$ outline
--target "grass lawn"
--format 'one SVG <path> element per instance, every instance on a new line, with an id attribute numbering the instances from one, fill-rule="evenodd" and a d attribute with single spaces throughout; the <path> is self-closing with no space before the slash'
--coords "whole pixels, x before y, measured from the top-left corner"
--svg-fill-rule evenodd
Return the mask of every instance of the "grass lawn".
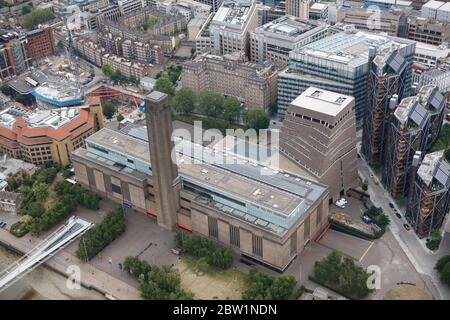
<path id="1" fill-rule="evenodd" d="M 245 288 L 245 274 L 232 268 L 225 270 L 223 270 L 209 265 L 206 269 L 198 263 L 198 259 L 188 255 L 183 255 L 181 259 L 175 264 L 175 268 L 179 270 L 181 277 L 181 284 L 183 288 L 192 291 L 195 295 L 195 299 L 241 299 L 241 294 Z"/>
<path id="2" fill-rule="evenodd" d="M 383 300 L 431 300 L 433 299 L 431 294 L 415 286 L 410 285 L 406 284 L 400 284 L 402 285 L 397 285 L 387 292 Z"/>

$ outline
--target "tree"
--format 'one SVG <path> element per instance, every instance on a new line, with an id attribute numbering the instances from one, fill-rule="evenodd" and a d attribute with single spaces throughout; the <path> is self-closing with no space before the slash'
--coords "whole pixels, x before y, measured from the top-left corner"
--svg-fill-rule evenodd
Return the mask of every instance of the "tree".
<path id="1" fill-rule="evenodd" d="M 277 101 L 274 101 L 270 103 L 268 107 L 268 111 L 271 116 L 273 116 L 277 114 L 278 110 L 278 105 Z"/>
<path id="2" fill-rule="evenodd" d="M 224 102 L 225 100 L 221 93 L 214 91 L 201 91 L 198 98 L 199 102 L 199 108 L 201 113 L 209 117 L 218 117 L 222 114 Z"/>
<path id="3" fill-rule="evenodd" d="M 38 217 L 43 216 L 41 215 L 45 213 L 45 209 L 43 205 L 39 202 L 30 202 L 25 208 L 21 208 L 20 211 L 22 215 L 29 215 L 33 217 Z"/>
<path id="4" fill-rule="evenodd" d="M 103 74 L 107 77 L 111 77 L 112 76 L 114 72 L 110 65 L 106 64 L 102 65 L 102 70 Z"/>
<path id="5" fill-rule="evenodd" d="M 33 30 L 38 25 L 51 20 L 55 18 L 55 16 L 51 9 L 35 9 L 23 16 L 23 24 L 25 28 L 29 30 Z"/>
<path id="6" fill-rule="evenodd" d="M 177 91 L 173 99 L 172 100 L 172 106 L 177 113 L 184 114 L 189 114 L 195 110 L 196 98 L 196 96 L 192 89 L 188 88 L 182 88 L 178 91 Z"/>
<path id="7" fill-rule="evenodd" d="M 32 10 L 32 8 L 28 5 L 26 5 L 22 7 L 22 11 L 21 14 L 24 15 L 25 15 L 31 12 Z"/>
<path id="8" fill-rule="evenodd" d="M 235 121 L 240 115 L 241 109 L 241 105 L 239 101 L 236 97 L 230 96 L 225 99 L 225 101 L 223 107 L 223 118 L 228 121 L 231 122 Z"/>
<path id="9" fill-rule="evenodd" d="M 45 183 L 38 183 L 34 188 L 34 192 L 38 201 L 45 201 L 49 195 L 49 189 L 47 184 Z"/>
<path id="10" fill-rule="evenodd" d="M 124 120 L 124 119 L 123 115 L 119 114 L 118 114 L 116 118 L 117 121 L 120 122 L 123 120 Z"/>
<path id="11" fill-rule="evenodd" d="M 369 181 L 366 179 L 365 179 L 362 185 L 363 192 L 364 191 L 368 191 L 368 189 Z"/>
<path id="12" fill-rule="evenodd" d="M 156 83 L 155 81 L 154 90 L 162 92 L 168 94 L 169 96 L 173 96 L 175 94 L 175 90 L 173 84 L 167 76 L 164 75 L 157 79 Z"/>
<path id="13" fill-rule="evenodd" d="M 147 20 L 147 26 L 150 27 L 151 27 L 157 24 L 158 22 L 158 18 L 153 16 L 151 17 Z"/>
<path id="14" fill-rule="evenodd" d="M 116 111 L 116 109 L 112 102 L 108 101 L 102 105 L 103 115 L 108 119 L 112 119 Z"/>
<path id="15" fill-rule="evenodd" d="M 441 272 L 440 273 L 440 278 L 441 282 L 442 282 L 447 285 L 450 286 L 450 263 L 447 263 L 443 268 Z"/>
<path id="16" fill-rule="evenodd" d="M 248 288 L 242 293 L 242 299 L 249 300 L 284 300 L 292 298 L 293 296 L 294 289 L 297 283 L 293 276 L 283 276 L 275 277 L 264 273 L 255 268 L 251 268 L 246 278 L 246 283 L 248 284 Z"/>
<path id="17" fill-rule="evenodd" d="M 446 264 L 450 264 L 450 255 L 444 255 L 438 260 L 435 266 L 435 269 L 439 272 L 441 272 L 445 266 Z"/>
<path id="18" fill-rule="evenodd" d="M 261 109 L 255 108 L 256 109 L 251 109 L 245 112 L 244 113 L 244 120 L 247 126 L 256 130 L 266 129 L 269 127 L 270 121 L 270 120 L 266 113 Z"/>
<path id="19" fill-rule="evenodd" d="M 9 85 L 5 84 L 0 87 L 0 91 L 5 95 L 10 96 L 11 94 L 11 89 Z"/>

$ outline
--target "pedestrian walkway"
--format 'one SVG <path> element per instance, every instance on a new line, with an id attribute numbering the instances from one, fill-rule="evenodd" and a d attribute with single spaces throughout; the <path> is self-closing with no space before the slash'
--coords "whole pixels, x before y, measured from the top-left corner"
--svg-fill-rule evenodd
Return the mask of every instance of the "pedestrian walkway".
<path id="1" fill-rule="evenodd" d="M 68 270 L 69 266 L 75 266 L 80 267 L 81 283 L 84 287 L 95 290 L 105 295 L 112 296 L 119 300 L 131 300 L 142 299 L 138 290 L 134 287 L 126 283 L 119 279 L 113 277 L 105 272 L 100 270 L 88 263 L 83 262 L 68 252 L 63 250 L 46 262 L 46 265 L 56 272 L 68 277 Z M 0 242 L 5 246 L 23 253 L 29 252 L 34 247 L 43 240 L 35 238 L 28 234 L 21 238 L 17 238 L 4 229 L 0 229 Z"/>

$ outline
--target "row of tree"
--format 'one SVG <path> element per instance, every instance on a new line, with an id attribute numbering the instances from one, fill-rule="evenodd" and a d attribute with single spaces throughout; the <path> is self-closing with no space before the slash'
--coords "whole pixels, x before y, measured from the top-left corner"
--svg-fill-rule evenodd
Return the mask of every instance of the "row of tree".
<path id="1" fill-rule="evenodd" d="M 275 277 L 262 272 L 255 268 L 252 268 L 246 276 L 247 289 L 242 294 L 242 299 L 247 300 L 285 300 L 294 298 L 294 290 L 297 284 L 297 282 L 292 275 Z"/>
<path id="2" fill-rule="evenodd" d="M 368 288 L 367 281 L 368 283 L 369 274 L 361 267 L 355 264 L 354 260 L 347 257 L 343 257 L 336 252 L 333 252 L 324 259 L 325 260 L 315 262 L 313 274 L 310 279 L 347 297 L 354 299 L 362 299 L 374 290 Z"/>
<path id="3" fill-rule="evenodd" d="M 222 247 L 218 245 L 206 238 L 194 235 L 179 231 L 175 236 L 175 241 L 179 247 L 180 247 L 187 253 L 197 258 L 202 259 L 208 264 L 217 267 L 221 269 L 227 269 L 231 267 L 233 263 L 234 259 L 232 254 L 230 250 L 226 248 Z"/>
<path id="4" fill-rule="evenodd" d="M 252 128 L 256 130 L 269 128 L 270 119 L 262 109 L 256 108 L 244 111 L 243 110 L 239 101 L 236 97 L 231 96 L 225 97 L 220 93 L 216 91 L 203 91 L 197 94 L 190 88 L 180 88 L 174 95 L 171 101 L 171 105 L 175 112 L 186 115 L 191 114 L 194 112 L 201 114 L 209 118 L 222 119 L 230 123 L 236 122 L 242 117 L 247 127 Z M 155 84 L 155 89 L 158 90 L 158 89 Z"/>
<path id="5" fill-rule="evenodd" d="M 118 206 L 112 210 L 109 211 L 103 221 L 90 230 L 81 238 L 78 249 L 76 252 L 77 257 L 82 260 L 87 261 L 93 258 L 109 244 L 122 234 L 125 230 L 125 222 L 123 208 Z"/>
<path id="6" fill-rule="evenodd" d="M 136 257 L 130 257 L 125 258 L 124 265 L 124 270 L 139 281 L 139 289 L 143 298 L 151 300 L 190 300 L 194 299 L 194 295 L 192 293 L 181 288 L 181 279 L 178 271 L 169 266 L 164 266 L 158 267 Z"/>
<path id="7" fill-rule="evenodd" d="M 139 84 L 139 80 L 132 76 L 129 78 L 123 75 L 120 70 L 114 70 L 111 66 L 107 64 L 103 64 L 102 67 L 102 71 L 104 75 L 108 77 L 112 80 L 118 82 L 129 82 L 135 84 Z"/>

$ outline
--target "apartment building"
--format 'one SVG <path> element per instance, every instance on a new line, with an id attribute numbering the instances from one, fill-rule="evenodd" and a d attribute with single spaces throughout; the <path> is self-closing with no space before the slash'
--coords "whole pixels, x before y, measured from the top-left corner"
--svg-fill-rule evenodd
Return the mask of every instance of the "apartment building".
<path id="1" fill-rule="evenodd" d="M 120 71 L 122 75 L 128 78 L 134 78 L 138 80 L 145 76 L 149 75 L 150 71 L 149 65 L 141 63 L 118 56 L 111 54 L 105 54 L 102 59 L 104 64 L 108 64 L 115 71 Z"/>
<path id="2" fill-rule="evenodd" d="M 89 39 L 80 37 L 73 40 L 73 46 L 83 57 L 85 59 L 98 67 L 102 66 L 103 62 L 102 57 L 107 53 L 105 49 L 97 42 L 95 42 Z"/>
<path id="3" fill-rule="evenodd" d="M 376 34 L 349 29 L 314 42 L 290 52 L 288 68 L 278 74 L 278 116 L 283 117 L 287 109 L 288 104 L 310 86 L 355 97 L 356 121 L 357 128 L 361 128 L 363 124 L 364 114 L 366 108 L 367 94 L 368 90 L 377 90 L 377 88 L 369 89 L 368 85 L 369 59 L 369 47 L 376 47 L 379 53 L 396 47 L 407 64 L 404 80 L 405 96 L 409 95 L 412 81 L 412 64 L 416 45 L 413 41 L 381 34 Z"/>
<path id="4" fill-rule="evenodd" d="M 103 127 L 104 123 L 100 99 L 97 97 L 89 100 L 87 105 L 79 107 L 63 108 L 48 110 L 37 110 L 31 111 L 15 106 L 10 107 L 0 112 L 0 145 L 2 152 L 14 158 L 23 160 L 36 165 L 42 165 L 49 161 L 53 161 L 62 165 L 68 164 L 71 160 L 71 155 L 74 150 L 83 146 L 86 138 Z"/>
<path id="5" fill-rule="evenodd" d="M 30 31 L 26 33 L 28 54 L 33 61 L 38 60 L 43 58 L 55 54 L 56 46 L 53 28 L 49 27 L 44 27 L 46 28 L 37 29 Z"/>
<path id="6" fill-rule="evenodd" d="M 298 17 L 302 19 L 307 20 L 309 19 L 309 13 L 310 1 L 308 0 L 286 0 L 286 14 Z"/>
<path id="7" fill-rule="evenodd" d="M 6 30 L 0 30 L 0 80 L 7 79 L 15 75 L 18 75 L 26 71 L 31 66 L 31 58 L 29 55 L 27 48 L 27 40 L 25 34 L 18 34 L 17 32 Z"/>
<path id="8" fill-rule="evenodd" d="M 436 20 L 427 19 L 420 17 L 410 16 L 408 19 L 408 38 L 416 41 L 438 46 L 444 44 L 450 40 L 450 24 L 445 22 L 440 22 Z"/>
<path id="9" fill-rule="evenodd" d="M 188 21 L 185 16 L 177 13 L 173 14 L 169 14 L 164 11 L 151 6 L 148 6 L 140 10 L 135 11 L 121 17 L 117 22 L 117 23 L 136 30 L 140 29 L 141 27 L 146 28 L 145 33 L 153 36 L 160 35 L 173 35 L 179 32 L 186 30 Z M 151 25 L 147 24 L 150 19 L 154 19 L 155 23 Z"/>
<path id="10" fill-rule="evenodd" d="M 349 189 L 358 185 L 356 142 L 355 109 L 355 98 L 341 94 L 312 87 L 310 87 L 290 103 L 280 133 L 280 151 L 286 156 L 322 183 L 329 186 L 330 198 L 337 200 Z"/>
<path id="11" fill-rule="evenodd" d="M 179 229 L 203 236 L 230 248 L 245 259 L 282 271 L 301 253 L 310 241 L 314 241 L 327 226 L 328 206 L 328 191 L 324 185 L 293 175 L 275 173 L 269 176 L 260 173 L 261 165 L 246 163 L 238 166 L 221 164 L 211 152 L 205 152 L 203 146 L 180 139 L 175 145 L 176 163 L 172 162 L 169 145 L 171 122 L 170 109 L 166 95 L 155 92 L 146 97 L 146 110 L 154 116 L 147 115 L 147 127 L 127 126 L 119 132 L 108 129 L 104 129 L 89 137 L 86 142 L 86 148 L 79 148 L 74 153 L 73 164 L 77 181 L 84 187 L 104 197 L 143 213 L 163 227 L 171 230 Z M 199 154 L 211 154 L 211 158 L 192 160 Z M 158 143 L 152 134 L 158 134 Z M 165 129 L 157 132 L 158 127 Z M 231 159 L 237 155 L 230 154 Z"/>
<path id="12" fill-rule="evenodd" d="M 405 216 L 413 229 L 420 238 L 429 237 L 434 229 L 440 228 L 448 212 L 448 208 L 450 199 L 450 159 L 444 157 L 444 150 L 426 154 L 419 167 L 415 169 L 410 195 Z"/>
<path id="13" fill-rule="evenodd" d="M 219 54 L 225 54 L 237 51 L 243 51 L 248 57 L 250 45 L 249 38 L 249 33 L 258 27 L 258 11 L 257 9 L 259 5 L 255 0 L 236 0 L 238 1 L 225 0 L 214 16 L 209 26 L 209 30 L 211 39 L 212 49 Z"/>
<path id="14" fill-rule="evenodd" d="M 440 92 L 447 95 L 450 90 L 450 69 L 442 69 L 432 69 L 424 72 L 420 75 L 418 83 L 418 87 L 420 88 L 427 85 L 436 85 Z"/>
<path id="15" fill-rule="evenodd" d="M 123 57 L 129 59 L 155 64 L 162 64 L 164 61 L 164 53 L 161 47 L 156 45 L 152 45 L 148 43 L 134 42 L 130 40 L 125 40 L 122 44 L 122 49 Z"/>
<path id="16" fill-rule="evenodd" d="M 235 96 L 248 108 L 261 108 L 266 111 L 269 105 L 276 100 L 277 94 L 277 74 L 273 65 L 264 65 L 248 62 L 242 53 L 237 52 L 233 54 L 221 56 L 213 55 L 205 53 L 198 56 L 192 61 L 188 61 L 183 64 L 183 68 L 181 79 L 183 86 L 191 88 L 196 92 L 204 90 L 215 90 L 225 95 Z"/>
<path id="17" fill-rule="evenodd" d="M 362 147 L 362 152 L 367 162 L 371 165 L 380 165 L 384 163 L 390 120 L 396 103 L 405 97 L 407 76 L 411 78 L 411 65 L 404 57 L 406 52 L 401 52 L 396 48 L 391 48 L 387 47 L 384 51 L 379 51 L 373 46 L 369 51 L 369 64 L 368 87 L 366 107 L 364 111 Z M 407 84 L 409 92 L 411 85 L 411 80 L 410 78 Z"/>
<path id="18" fill-rule="evenodd" d="M 309 20 L 305 20 L 292 16 L 285 16 L 259 27 L 250 33 L 250 56 L 252 61 L 259 63 L 263 63 L 268 61 L 282 67 L 286 67 L 289 59 L 289 52 L 296 48 L 298 48 L 327 36 L 327 28 Z"/>

